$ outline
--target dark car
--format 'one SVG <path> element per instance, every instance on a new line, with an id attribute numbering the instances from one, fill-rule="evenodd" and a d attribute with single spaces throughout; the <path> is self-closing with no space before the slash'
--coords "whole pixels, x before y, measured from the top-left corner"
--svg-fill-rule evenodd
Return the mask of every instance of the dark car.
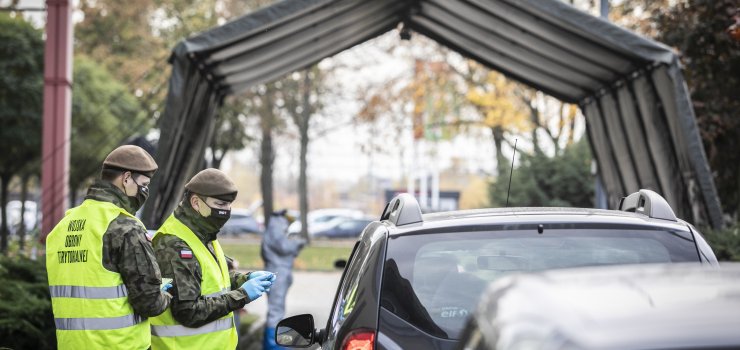
<path id="1" fill-rule="evenodd" d="M 358 238 L 363 231 L 373 220 L 369 219 L 362 219 L 340 218 L 331 226 L 312 232 L 312 238 Z"/>
<path id="2" fill-rule="evenodd" d="M 610 267 L 552 271 L 506 277 L 496 282 L 486 292 L 464 332 L 461 348 L 470 350 L 551 349 L 740 349 L 740 264 L 723 265 L 721 269 L 693 265 L 671 264 Z"/>
<path id="3" fill-rule="evenodd" d="M 249 233 L 252 234 L 261 234 L 263 230 L 260 225 L 251 213 L 248 211 L 240 209 L 232 209 L 231 216 L 229 219 L 220 230 L 220 235 L 236 235 Z"/>
<path id="4" fill-rule="evenodd" d="M 489 283 L 509 274 L 553 269 L 604 265 L 689 262 L 716 265 L 718 261 L 704 239 L 690 224 L 676 218 L 664 199 L 652 191 L 643 190 L 623 199 L 619 210 L 556 208 L 505 208 L 450 212 L 422 215 L 416 200 L 408 194 L 399 195 L 388 204 L 379 222 L 373 222 L 364 231 L 354 248 L 343 274 L 326 328 L 315 332 L 311 315 L 293 316 L 278 325 L 276 336 L 278 342 L 287 346 L 321 343 L 323 349 L 344 349 L 348 346 L 370 346 L 365 349 L 452 349 L 457 346 L 461 333 L 481 294 Z"/>

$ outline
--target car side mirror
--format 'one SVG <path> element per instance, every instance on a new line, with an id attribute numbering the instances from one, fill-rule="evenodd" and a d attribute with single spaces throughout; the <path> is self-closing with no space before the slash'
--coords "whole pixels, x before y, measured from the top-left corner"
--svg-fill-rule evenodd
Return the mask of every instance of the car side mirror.
<path id="1" fill-rule="evenodd" d="M 339 260 L 335 260 L 334 265 L 335 268 L 340 270 L 345 268 L 347 264 L 347 261 L 343 259 L 337 259 Z"/>
<path id="2" fill-rule="evenodd" d="M 302 314 L 284 319 L 277 324 L 275 338 L 277 345 L 295 348 L 305 348 L 309 347 L 315 343 L 315 332 L 313 315 L 308 314 Z"/>

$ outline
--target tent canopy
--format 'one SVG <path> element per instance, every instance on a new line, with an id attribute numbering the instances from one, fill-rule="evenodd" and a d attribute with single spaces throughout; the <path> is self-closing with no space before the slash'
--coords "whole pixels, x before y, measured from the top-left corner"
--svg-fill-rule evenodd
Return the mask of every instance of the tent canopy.
<path id="1" fill-rule="evenodd" d="M 721 226 L 721 209 L 677 57 L 670 48 L 578 10 L 558 0 L 285 0 L 183 41 L 174 49 L 170 61 L 173 67 L 164 115 L 160 118 L 161 136 L 156 158 L 161 170 L 152 185 L 153 195 L 145 210 L 145 223 L 156 227 L 173 209 L 180 198 L 185 181 L 200 168 L 205 148 L 213 133 L 213 116 L 225 96 L 242 92 L 255 85 L 272 81 L 396 28 L 400 23 L 510 77 L 566 102 L 579 104 L 586 117 L 587 133 L 607 194 L 609 206 L 615 208 L 620 198 L 641 188 L 653 189 L 665 197 L 679 216 L 694 223 Z"/>

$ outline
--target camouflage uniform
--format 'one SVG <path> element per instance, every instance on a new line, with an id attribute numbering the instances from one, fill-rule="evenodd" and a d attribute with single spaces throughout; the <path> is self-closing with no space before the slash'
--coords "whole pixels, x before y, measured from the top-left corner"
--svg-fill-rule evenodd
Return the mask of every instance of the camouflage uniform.
<path id="1" fill-rule="evenodd" d="M 128 291 L 129 302 L 132 306 L 136 314 L 145 317 L 152 317 L 160 314 L 166 310 L 171 299 L 169 294 L 160 290 L 161 282 L 160 270 L 157 265 L 151 244 L 147 238 L 145 228 L 133 218 L 121 214 L 109 225 L 103 236 L 103 265 L 106 269 L 120 274 Z M 127 196 L 120 190 L 109 182 L 98 180 L 89 188 L 86 199 L 108 202 L 112 203 L 131 213 L 134 211 Z"/>
<path id="2" fill-rule="evenodd" d="M 153 244 L 156 257 L 163 277 L 172 278 L 174 287 L 170 291 L 174 297 L 171 304 L 172 314 L 176 321 L 187 327 L 199 327 L 222 317 L 230 312 L 243 308 L 250 300 L 246 292 L 240 287 L 248 278 L 248 274 L 244 274 L 234 271 L 230 271 L 231 286 L 232 290 L 220 296 L 207 298 L 201 296 L 201 286 L 202 274 L 200 265 L 194 256 L 181 257 L 181 250 L 192 250 L 184 241 L 173 235 L 156 235 Z M 207 237 L 199 226 L 198 221 L 200 215 L 184 201 L 174 212 L 175 217 L 194 232 L 216 259 L 213 247 L 211 243 L 216 237 Z"/>

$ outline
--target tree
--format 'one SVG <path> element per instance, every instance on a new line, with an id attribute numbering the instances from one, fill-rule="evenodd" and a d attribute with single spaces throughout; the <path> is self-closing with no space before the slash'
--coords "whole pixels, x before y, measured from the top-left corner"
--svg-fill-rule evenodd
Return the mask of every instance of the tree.
<path id="1" fill-rule="evenodd" d="M 526 112 L 525 106 L 515 95 L 520 86 L 516 83 L 508 79 L 500 73 L 486 69 L 476 63 L 469 61 L 469 73 L 466 79 L 469 84 L 467 96 L 468 101 L 478 110 L 483 125 L 490 129 L 496 152 L 497 175 L 500 179 L 504 176 L 508 167 L 508 160 L 504 157 L 502 149 L 505 133 L 525 131 L 531 127 Z"/>
<path id="2" fill-rule="evenodd" d="M 20 18 L 12 18 L 6 14 L 0 13 L 0 57 L 4 57 L 0 62 L 0 87 L 0 144 L 0 179 L 2 183 L 0 187 L 0 213 L 2 217 L 2 227 L 0 227 L 0 251 L 6 254 L 8 246 L 8 220 L 6 210 L 9 182 L 27 163 L 36 161 L 40 158 L 43 80 L 43 48 L 42 33 Z"/>
<path id="3" fill-rule="evenodd" d="M 589 147 L 585 138 L 564 148 L 562 153 L 551 157 L 541 153 L 528 154 L 520 152 L 520 165 L 514 169 L 511 179 L 511 189 L 509 199 L 509 206 L 536 206 L 593 207 L 593 177 L 590 171 L 591 167 L 591 156 Z M 507 176 L 499 176 L 491 185 L 489 192 L 491 206 L 506 206 L 509 177 L 507 173 Z"/>
<path id="4" fill-rule="evenodd" d="M 76 205 L 76 194 L 88 181 L 91 177 L 95 176 L 107 154 L 133 134 L 146 130 L 151 126 L 149 120 L 140 109 L 135 97 L 129 93 L 125 86 L 119 82 L 102 67 L 85 56 L 76 56 L 74 63 L 74 81 L 72 105 L 72 129 L 70 163 L 70 195 L 71 205 Z"/>
<path id="5" fill-rule="evenodd" d="M 40 173 L 40 165 L 38 161 L 27 164 L 20 172 L 21 184 L 21 189 L 20 200 L 21 204 L 19 225 L 17 230 L 19 245 L 19 251 L 23 252 L 25 248 L 26 224 L 25 220 L 26 206 L 26 202 L 28 198 L 28 191 L 30 184 L 32 178 Z"/>
<path id="6" fill-rule="evenodd" d="M 273 136 L 281 122 L 275 103 L 277 86 L 276 83 L 272 83 L 255 87 L 249 94 L 249 106 L 251 110 L 259 119 L 259 124 L 261 135 L 259 157 L 259 162 L 261 167 L 260 174 L 260 187 L 263 201 L 262 205 L 264 217 L 264 224 L 266 228 L 269 223 L 270 217 L 274 209 L 273 196 L 274 192 L 273 183 L 273 169 L 275 158 L 275 150 L 273 142 Z"/>
<path id="7" fill-rule="evenodd" d="M 109 0 L 80 0 L 79 10 L 83 15 L 83 20 L 75 25 L 75 50 L 86 55 L 105 67 L 137 97 L 142 110 L 151 115 L 158 116 L 161 112 L 166 96 L 168 78 L 169 74 L 162 74 L 169 69 L 167 61 L 173 47 L 182 40 L 197 33 L 224 23 L 230 19 L 271 3 L 276 0 L 250 0 L 246 1 L 228 0 L 133 0 L 129 1 Z"/>
<path id="8" fill-rule="evenodd" d="M 148 0 L 119 1 L 115 0 L 80 0 L 79 11 L 84 15 L 83 20 L 75 25 L 75 51 L 88 57 L 103 66 L 127 87 L 129 93 L 136 95 L 141 109 L 150 114 L 160 111 L 165 96 L 167 74 L 160 74 L 168 69 L 167 58 L 172 46 L 160 37 L 153 23 L 162 23 L 166 18 L 157 18 L 158 8 L 155 2 Z"/>
<path id="9" fill-rule="evenodd" d="M 324 72 L 317 65 L 287 77 L 281 81 L 282 86 L 278 93 L 282 108 L 286 112 L 297 128 L 299 133 L 299 178 L 298 182 L 299 202 L 301 217 L 301 234 L 304 239 L 309 240 L 307 218 L 309 207 L 307 169 L 308 165 L 307 156 L 310 139 L 309 134 L 309 128 L 311 124 L 311 118 L 322 108 L 320 100 L 322 89 Z"/>
<path id="10" fill-rule="evenodd" d="M 247 134 L 246 129 L 247 116 L 245 113 L 248 109 L 245 98 L 236 96 L 230 96 L 225 99 L 224 105 L 219 108 L 215 117 L 216 121 L 214 135 L 209 146 L 210 156 L 210 166 L 214 168 L 220 168 L 221 163 L 227 152 L 243 149 L 247 144 L 255 138 Z"/>

